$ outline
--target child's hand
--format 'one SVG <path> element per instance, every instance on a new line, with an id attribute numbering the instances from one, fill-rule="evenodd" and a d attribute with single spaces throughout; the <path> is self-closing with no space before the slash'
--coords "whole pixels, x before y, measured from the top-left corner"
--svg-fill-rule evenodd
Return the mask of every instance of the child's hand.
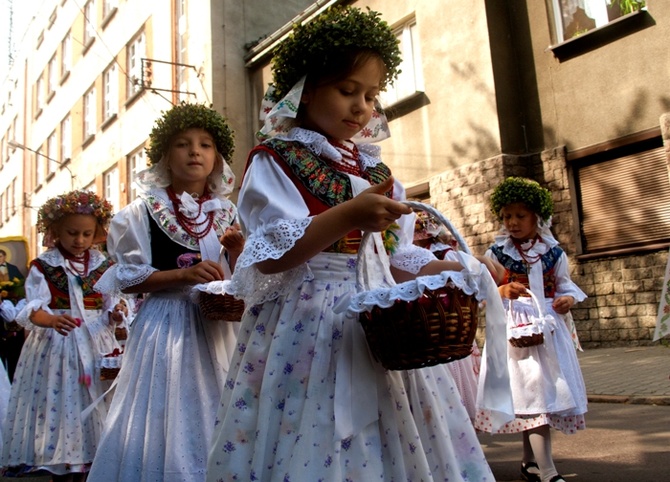
<path id="1" fill-rule="evenodd" d="M 504 275 L 504 268 L 498 261 L 491 258 L 487 256 L 476 256 L 476 259 L 486 266 L 490 273 L 497 286 L 503 279 Z"/>
<path id="2" fill-rule="evenodd" d="M 245 241 L 243 236 L 240 230 L 240 225 L 236 223 L 226 229 L 223 235 L 221 236 L 220 241 L 223 246 L 228 252 L 232 256 L 238 256 L 242 251 L 244 247 Z"/>
<path id="3" fill-rule="evenodd" d="M 522 283 L 512 282 L 507 284 L 503 285 L 498 288 L 500 295 L 504 298 L 513 299 L 517 299 L 522 294 L 526 293 L 527 291 L 525 287 Z"/>
<path id="4" fill-rule="evenodd" d="M 67 336 L 69 332 L 80 326 L 81 320 L 72 317 L 68 315 L 53 315 L 51 322 L 51 327 L 58 332 L 61 336 Z"/>
<path id="5" fill-rule="evenodd" d="M 120 302 L 115 305 L 113 310 L 111 314 L 111 318 L 113 322 L 118 324 L 122 322 L 124 318 L 128 314 L 128 310 L 126 304 L 122 302 Z"/>
<path id="6" fill-rule="evenodd" d="M 561 314 L 567 314 L 574 304 L 574 298 L 571 296 L 561 296 L 554 299 L 552 306 L 556 313 Z"/>
<path id="7" fill-rule="evenodd" d="M 378 232 L 385 230 L 401 216 L 412 213 L 412 209 L 408 206 L 388 198 L 383 194 L 393 188 L 393 178 L 391 177 L 381 183 L 370 187 L 352 199 L 345 203 L 350 206 L 351 218 L 357 230 Z"/>
<path id="8" fill-rule="evenodd" d="M 180 270 L 183 281 L 187 284 L 196 284 L 222 280 L 224 279 L 224 273 L 222 267 L 216 262 L 209 260 L 205 260 L 199 263 L 198 263 L 191 267 Z"/>

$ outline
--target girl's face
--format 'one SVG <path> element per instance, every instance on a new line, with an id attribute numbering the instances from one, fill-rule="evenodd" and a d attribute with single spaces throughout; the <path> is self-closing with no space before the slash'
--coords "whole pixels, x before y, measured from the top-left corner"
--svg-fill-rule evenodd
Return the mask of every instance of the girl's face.
<path id="1" fill-rule="evenodd" d="M 97 227 L 97 220 L 93 215 L 81 214 L 71 214 L 64 217 L 57 226 L 55 234 L 60 246 L 66 251 L 75 256 L 81 255 L 92 246 Z"/>
<path id="2" fill-rule="evenodd" d="M 329 138 L 340 141 L 348 140 L 365 127 L 373 114 L 375 98 L 379 92 L 382 79 L 382 65 L 380 60 L 376 58 L 370 58 L 344 79 L 306 89 L 301 101 L 304 109 L 302 127 L 316 131 Z"/>
<path id="3" fill-rule="evenodd" d="M 535 238 L 537 231 L 537 215 L 532 211 L 523 203 L 512 203 L 502 208 L 501 211 L 502 220 L 505 227 L 509 232 L 511 237 L 519 241 L 524 241 Z"/>
<path id="4" fill-rule="evenodd" d="M 171 173 L 173 184 L 200 182 L 205 181 L 214 168 L 218 156 L 213 138 L 209 132 L 201 128 L 190 128 L 177 134 L 172 141 L 168 153 L 168 163 Z"/>

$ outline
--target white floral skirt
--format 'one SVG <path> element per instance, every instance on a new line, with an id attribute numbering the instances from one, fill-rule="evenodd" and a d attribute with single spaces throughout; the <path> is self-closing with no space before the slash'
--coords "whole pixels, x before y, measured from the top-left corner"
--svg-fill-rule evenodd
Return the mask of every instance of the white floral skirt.
<path id="1" fill-rule="evenodd" d="M 355 257 L 322 253 L 308 263 L 315 279 L 303 283 L 286 296 L 251 308 L 243 319 L 238 344 L 217 416 L 214 438 L 208 464 L 207 481 L 255 480 L 264 481 L 422 481 L 453 480 L 490 481 L 494 480 L 452 378 L 445 366 L 402 372 L 386 371 L 367 354 L 366 361 L 352 366 L 352 379 L 364 371 L 373 375 L 364 380 L 364 389 L 351 395 L 353 419 L 363 411 L 374 414 L 373 420 L 348 436 L 339 437 L 340 416 L 348 407 L 336 406 L 340 389 L 335 375 L 342 376 L 338 363 L 347 343 L 346 330 L 352 329 L 364 336 L 356 315 L 333 312 L 338 299 L 355 291 Z"/>

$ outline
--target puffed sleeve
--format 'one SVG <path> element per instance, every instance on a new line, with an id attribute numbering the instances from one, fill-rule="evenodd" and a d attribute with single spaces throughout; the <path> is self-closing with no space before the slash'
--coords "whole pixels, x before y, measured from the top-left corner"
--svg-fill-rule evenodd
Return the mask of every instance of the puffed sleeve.
<path id="1" fill-rule="evenodd" d="M 304 234 L 312 219 L 308 209 L 299 191 L 277 163 L 266 153 L 257 153 L 245 175 L 237 205 L 243 231 L 246 237 L 245 247 L 236 264 L 235 273 L 230 284 L 231 291 L 237 296 L 245 299 L 248 305 L 258 304 L 275 298 L 288 292 L 303 281 L 311 278 L 311 273 L 306 263 L 278 274 L 265 275 L 259 272 L 255 264 L 268 259 L 278 259 L 291 249 Z"/>
<path id="2" fill-rule="evenodd" d="M 588 297 L 571 279 L 569 273 L 569 264 L 567 256 L 564 251 L 555 266 L 556 288 L 555 297 L 566 296 L 572 296 L 576 302 L 582 302 Z"/>
<path id="3" fill-rule="evenodd" d="M 48 305 L 51 299 L 51 295 L 48 284 L 42 272 L 32 265 L 29 272 L 24 285 L 26 296 L 26 304 L 17 315 L 16 322 L 28 329 L 34 328 L 30 320 L 30 314 L 41 309 L 52 315 L 52 312 Z"/>
<path id="4" fill-rule="evenodd" d="M 103 274 L 96 284 L 95 289 L 100 292 L 115 296 L 124 289 L 143 283 L 156 269 L 151 264 L 150 226 L 147 210 L 142 199 L 136 199 L 135 201 L 118 212 L 111 221 L 107 239 L 107 249 L 110 256 L 116 263 Z"/>

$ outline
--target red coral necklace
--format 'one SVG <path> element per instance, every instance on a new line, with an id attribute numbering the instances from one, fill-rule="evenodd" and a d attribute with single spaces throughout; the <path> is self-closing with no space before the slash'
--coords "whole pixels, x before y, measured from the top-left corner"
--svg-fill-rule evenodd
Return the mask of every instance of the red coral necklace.
<path id="1" fill-rule="evenodd" d="M 195 200 L 198 204 L 198 212 L 193 216 L 189 216 L 180 211 L 181 202 L 174 191 L 172 186 L 168 186 L 166 190 L 169 198 L 172 203 L 175 216 L 178 223 L 190 236 L 198 240 L 204 238 L 210 230 L 214 221 L 214 211 L 207 212 L 204 219 L 199 222 L 197 220 L 202 212 L 202 203 L 210 199 L 211 197 L 207 187 L 202 196 L 198 196 Z"/>
<path id="2" fill-rule="evenodd" d="M 89 263 L 90 259 L 90 251 L 86 250 L 83 254 L 83 256 L 78 257 L 73 255 L 67 251 L 58 244 L 58 249 L 64 258 L 70 261 L 69 266 L 79 277 L 84 277 L 88 272 Z M 77 267 L 82 264 L 82 268 Z"/>
<path id="3" fill-rule="evenodd" d="M 541 258 L 541 254 L 533 256 L 528 255 L 528 251 L 530 251 L 536 243 L 540 240 L 540 236 L 536 236 L 530 243 L 530 244 L 527 248 L 523 248 L 521 243 L 514 239 L 512 239 L 513 243 L 521 257 L 525 263 L 528 267 L 536 262 Z"/>

